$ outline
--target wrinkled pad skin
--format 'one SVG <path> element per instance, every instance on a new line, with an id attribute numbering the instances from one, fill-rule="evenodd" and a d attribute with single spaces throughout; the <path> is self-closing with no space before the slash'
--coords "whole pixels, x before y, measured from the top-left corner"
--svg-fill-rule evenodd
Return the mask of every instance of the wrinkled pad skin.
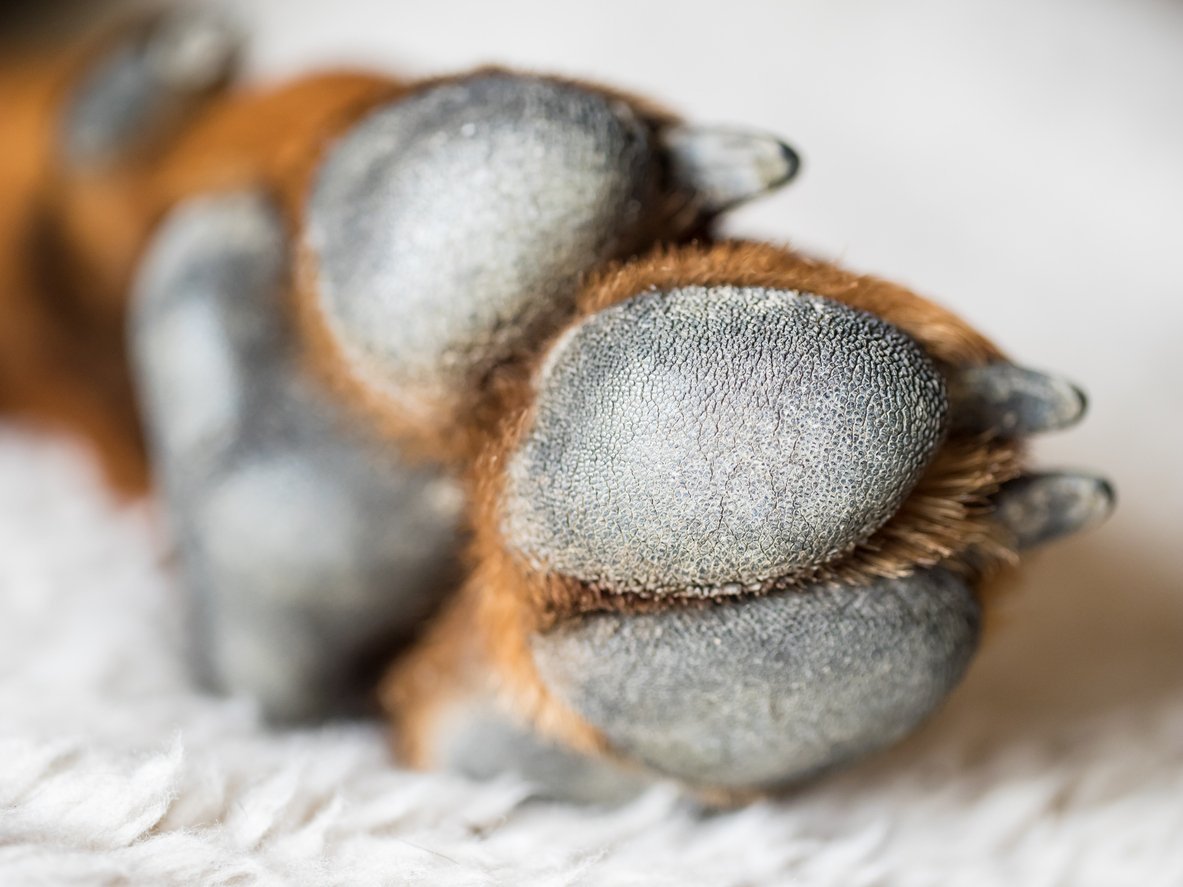
<path id="1" fill-rule="evenodd" d="M 332 709 L 353 691 L 359 656 L 389 652 L 389 641 L 410 631 L 456 582 L 461 497 L 454 483 L 432 470 L 404 465 L 389 445 L 364 433 L 302 369 L 281 299 L 287 254 L 281 225 L 269 203 L 248 193 L 196 199 L 182 205 L 161 225 L 140 272 L 134 296 L 132 342 L 154 460 L 181 549 L 185 584 L 200 624 L 197 655 L 214 684 L 258 697 L 269 714 L 279 718 L 312 717 Z"/>
<path id="2" fill-rule="evenodd" d="M 872 315 L 815 295 L 757 288 L 688 287 L 665 293 L 647 293 L 589 317 L 557 343 L 538 372 L 536 414 L 509 466 L 502 526 L 508 542 L 537 567 L 617 589 L 643 589 L 683 593 L 688 589 L 740 588 L 824 563 L 865 539 L 892 515 L 917 481 L 941 444 L 947 408 L 943 379 L 918 344 Z"/>
<path id="3" fill-rule="evenodd" d="M 976 648 L 981 614 L 970 588 L 947 571 L 935 568 L 900 580 L 881 580 L 867 588 L 821 587 L 646 615 L 594 614 L 567 622 L 533 640 L 534 660 L 549 688 L 603 734 L 617 751 L 658 771 L 699 785 L 739 790 L 772 788 L 798 781 L 898 740 L 934 709 L 961 677 Z"/>
<path id="4" fill-rule="evenodd" d="M 508 73 L 487 73 L 427 88 L 365 117 L 331 150 L 316 184 L 308 213 L 308 239 L 317 256 L 319 293 L 329 326 L 359 377 L 408 409 L 432 409 L 465 392 L 474 375 L 534 338 L 546 334 L 570 311 L 580 276 L 600 262 L 638 247 L 639 230 L 650 224 L 660 175 L 647 127 L 624 104 L 578 86 Z"/>

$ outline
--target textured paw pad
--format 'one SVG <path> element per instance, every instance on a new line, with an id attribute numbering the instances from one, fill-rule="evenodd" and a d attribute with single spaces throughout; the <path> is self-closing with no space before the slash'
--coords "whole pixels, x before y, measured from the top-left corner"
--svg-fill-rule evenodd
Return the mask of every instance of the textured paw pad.
<path id="1" fill-rule="evenodd" d="M 919 479 L 942 441 L 947 405 L 942 377 L 916 343 L 870 314 L 814 295 L 753 287 L 689 287 L 669 292 L 644 294 L 593 316 L 564 336 L 547 357 L 538 375 L 534 417 L 509 466 L 503 525 L 506 539 L 538 568 L 623 590 L 674 590 L 756 585 L 819 566 L 864 540 L 891 516 Z"/>
<path id="2" fill-rule="evenodd" d="M 660 772 L 695 784 L 740 789 L 763 788 L 797 781 L 895 741 L 931 712 L 959 680 L 977 647 L 979 607 L 965 583 L 943 570 L 933 570 L 900 580 L 882 580 L 867 588 L 812 588 L 725 605 L 648 614 L 597 614 L 570 621 L 533 640 L 534 657 L 545 680 L 568 704 L 602 731 L 614 748 Z"/>
<path id="3" fill-rule="evenodd" d="M 656 163 L 647 126 L 623 103 L 579 87 L 538 78 L 492 73 L 432 87 L 374 113 L 351 130 L 331 152 L 318 179 L 309 211 L 309 240 L 318 258 L 318 289 L 327 323 L 359 377 L 407 410 L 425 412 L 427 405 L 444 407 L 467 389 L 474 377 L 570 310 L 578 276 L 594 265 L 636 246 L 640 228 L 652 220 Z"/>

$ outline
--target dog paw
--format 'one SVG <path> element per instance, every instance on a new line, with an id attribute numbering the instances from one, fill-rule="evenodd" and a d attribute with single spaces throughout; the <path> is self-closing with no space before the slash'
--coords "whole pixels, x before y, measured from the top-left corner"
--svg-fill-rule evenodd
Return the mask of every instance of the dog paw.
<path id="1" fill-rule="evenodd" d="M 132 341 L 155 468 L 169 507 L 194 624 L 194 652 L 204 677 L 218 688 L 255 697 L 269 716 L 287 721 L 349 710 L 398 642 L 405 640 L 458 582 L 461 494 L 455 482 L 436 468 L 408 463 L 377 435 L 355 421 L 305 367 L 284 304 L 289 248 L 280 216 L 263 194 L 241 192 L 193 199 L 177 207 L 159 227 L 140 270 L 133 305 Z"/>
<path id="2" fill-rule="evenodd" d="M 344 665 L 381 630 L 414 625 L 450 591 L 463 502 L 473 534 L 470 578 L 391 677 L 385 691 L 408 761 L 484 774 L 512 767 L 586 797 L 671 777 L 706 793 L 750 793 L 792 785 L 901 738 L 932 713 L 961 678 L 977 647 L 985 579 L 1024 550 L 1101 521 L 1113 502 L 1108 485 L 1087 475 L 1030 473 L 1023 452 L 1029 436 L 1070 426 L 1084 416 L 1084 397 L 1071 384 L 1015 365 L 962 321 L 901 288 L 755 243 L 693 243 L 723 210 L 784 183 L 798 166 L 792 151 L 768 136 L 689 126 L 640 102 L 595 87 L 493 70 L 401 89 L 338 131 L 313 169 L 305 201 L 280 213 L 263 192 L 195 198 L 161 228 L 141 273 L 134 340 L 156 449 L 198 607 L 205 609 L 205 650 L 222 685 L 258 694 L 277 715 L 316 713 L 344 684 Z M 379 435 L 354 408 L 385 423 Z"/>
<path id="3" fill-rule="evenodd" d="M 550 334 L 571 316 L 576 281 L 608 260 L 650 247 L 656 239 L 701 230 L 718 212 L 787 181 L 797 166 L 791 151 L 769 137 L 691 127 L 594 88 L 502 72 L 485 72 L 416 88 L 368 110 L 340 133 L 316 166 L 306 204 L 291 222 L 262 191 L 194 197 L 173 211 L 154 237 L 138 277 L 133 338 L 155 457 L 181 542 L 186 582 L 204 627 L 196 645 L 215 684 L 259 697 L 270 715 L 285 717 L 320 714 L 342 693 L 354 659 L 392 633 L 408 634 L 453 587 L 462 531 L 457 481 L 437 466 L 481 431 L 477 409 L 489 374 Z M 339 389 L 312 370 L 309 321 L 364 389 L 378 392 L 399 433 L 381 436 L 341 402 Z M 312 312 L 295 310 L 306 267 L 311 267 Z"/>
<path id="4" fill-rule="evenodd" d="M 485 694 L 499 698 L 506 724 L 530 725 L 556 746 L 620 764 L 639 778 L 672 777 L 707 793 L 743 794 L 795 784 L 902 738 L 933 712 L 962 677 L 976 650 L 982 616 L 981 580 L 1025 550 L 1100 522 L 1112 506 L 1112 490 L 1100 479 L 1078 474 L 1031 474 L 1022 455 L 1027 436 L 1069 426 L 1084 416 L 1084 396 L 1064 381 L 1017 367 L 957 318 L 901 289 L 760 245 L 721 244 L 665 251 L 595 280 L 582 292 L 578 317 L 541 351 L 480 467 L 477 522 L 479 563 L 465 594 L 428 643 L 393 676 L 387 696 L 405 726 L 411 759 L 430 766 L 456 712 Z M 448 651 L 475 634 L 483 664 L 455 667 Z M 517 755 L 505 765 L 531 773 L 530 755 Z M 466 767 L 451 744 L 447 763 Z"/>

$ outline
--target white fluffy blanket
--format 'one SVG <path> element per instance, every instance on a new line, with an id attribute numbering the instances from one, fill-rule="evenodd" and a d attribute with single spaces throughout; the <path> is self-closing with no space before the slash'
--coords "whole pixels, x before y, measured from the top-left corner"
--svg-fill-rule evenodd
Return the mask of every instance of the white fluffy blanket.
<path id="1" fill-rule="evenodd" d="M 1183 874 L 1183 692 L 1148 692 L 1139 699 L 1085 694 L 1096 705 L 1057 707 L 1054 694 L 1025 692 L 1042 683 L 1030 656 L 1013 659 L 1012 632 L 1004 628 L 967 684 L 929 729 L 900 749 L 785 800 L 707 816 L 662 787 L 621 810 L 586 809 L 531 801 L 528 788 L 510 779 L 477 786 L 448 775 L 410 774 L 391 766 L 377 725 L 276 732 L 263 727 L 247 701 L 207 697 L 189 686 L 181 659 L 176 598 L 147 509 L 118 507 L 96 483 L 86 460 L 59 442 L 7 429 L 0 442 L 0 884 L 208 885 L 321 884 L 543 885 L 968 884 L 1179 885 Z M 1099 680 L 1086 651 L 1068 652 L 1072 667 L 1051 666 L 1062 682 Z"/>

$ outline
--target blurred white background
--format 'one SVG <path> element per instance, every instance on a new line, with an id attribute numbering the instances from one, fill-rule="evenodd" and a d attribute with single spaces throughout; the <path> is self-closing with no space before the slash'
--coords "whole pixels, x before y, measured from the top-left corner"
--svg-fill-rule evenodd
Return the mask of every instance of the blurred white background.
<path id="1" fill-rule="evenodd" d="M 1083 427 L 1037 442 L 1039 463 L 1098 469 L 1116 481 L 1120 510 L 1104 529 L 1056 546 L 1038 558 L 1003 611 L 1003 623 L 955 704 L 995 714 L 998 729 L 1037 730 L 1039 725 L 1183 694 L 1183 345 L 1183 3 L 1164 0 L 1014 0 L 873 2 L 869 0 L 560 3 L 537 0 L 398 3 L 385 0 L 252 0 L 237 5 L 254 33 L 253 76 L 265 80 L 339 62 L 422 76 L 490 62 L 603 80 L 658 99 L 695 120 L 749 124 L 781 134 L 803 154 L 804 172 L 784 193 L 735 214 L 730 231 L 791 243 L 859 269 L 898 280 L 962 313 L 1023 363 L 1064 373 L 1089 390 L 1092 412 Z"/>

